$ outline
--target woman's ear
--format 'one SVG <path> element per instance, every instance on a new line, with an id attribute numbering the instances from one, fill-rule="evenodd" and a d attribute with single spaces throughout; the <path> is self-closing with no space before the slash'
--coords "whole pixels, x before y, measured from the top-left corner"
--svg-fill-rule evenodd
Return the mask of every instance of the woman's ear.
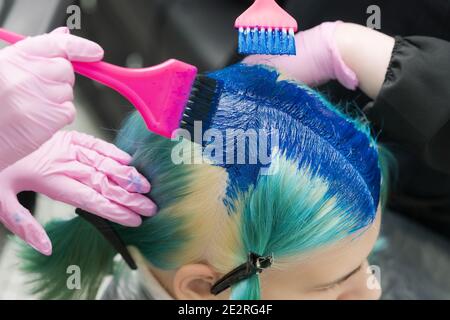
<path id="1" fill-rule="evenodd" d="M 177 270 L 173 282 L 173 289 L 176 300 L 213 300 L 218 298 L 210 292 L 211 288 L 219 278 L 218 274 L 209 266 L 204 264 L 189 264 L 183 266 Z"/>

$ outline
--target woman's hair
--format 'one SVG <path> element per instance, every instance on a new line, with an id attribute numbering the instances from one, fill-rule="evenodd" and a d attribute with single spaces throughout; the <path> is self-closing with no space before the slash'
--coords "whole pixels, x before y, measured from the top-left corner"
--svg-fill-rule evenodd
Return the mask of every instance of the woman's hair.
<path id="1" fill-rule="evenodd" d="M 171 141 L 148 132 L 140 116 L 136 113 L 129 118 L 120 132 L 117 141 L 119 147 L 134 156 L 132 164 L 152 183 L 152 190 L 148 196 L 158 204 L 159 214 L 144 221 L 140 227 L 130 228 L 112 224 L 126 245 L 135 246 L 154 267 L 168 270 L 190 263 L 206 262 L 223 275 L 246 261 L 249 251 L 263 256 L 273 254 L 275 267 L 290 262 L 308 252 L 364 231 L 374 220 L 378 207 L 385 197 L 387 170 L 384 154 L 370 134 L 370 130 L 365 121 L 347 116 L 313 90 L 293 82 L 280 80 L 277 72 L 266 67 L 238 64 L 209 75 L 223 84 L 222 93 L 210 120 L 215 133 L 207 135 L 213 148 L 203 163 L 176 163 L 174 157 L 189 154 L 183 159 L 198 160 L 198 155 L 191 157 L 189 151 L 202 151 L 200 145 L 181 138 Z M 45 298 L 94 298 L 102 277 L 112 272 L 114 250 L 93 226 L 78 217 L 71 220 L 51 222 L 46 228 L 54 247 L 52 257 L 46 257 L 30 249 L 23 250 L 27 273 L 31 273 L 35 291 Z M 242 146 L 249 147 L 239 151 L 237 139 L 249 132 L 258 132 L 257 149 L 267 142 L 270 161 L 266 163 L 258 159 L 253 163 L 238 163 L 239 156 L 252 157 L 256 152 L 247 139 Z M 232 299 L 260 299 L 259 276 L 255 275 L 234 285 L 231 292 Z M 81 290 L 69 290 L 66 285 L 69 265 L 77 265 L 81 271 Z M 232 139 L 225 133 L 238 132 Z M 263 139 L 264 132 L 271 134 L 269 139 Z"/>

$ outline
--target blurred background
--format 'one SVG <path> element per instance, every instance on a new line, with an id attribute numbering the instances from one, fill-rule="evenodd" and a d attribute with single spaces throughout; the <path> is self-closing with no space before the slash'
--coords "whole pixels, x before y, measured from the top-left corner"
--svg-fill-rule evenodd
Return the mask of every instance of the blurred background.
<path id="1" fill-rule="evenodd" d="M 81 10 L 81 29 L 71 31 L 78 35 L 98 42 L 105 50 L 105 60 L 114 64 L 131 67 L 152 66 L 173 57 L 195 65 L 202 71 L 219 69 L 242 59 L 236 54 L 237 34 L 233 27 L 234 19 L 252 4 L 251 0 L 85 0 L 78 1 L 62 0 L 0 0 L 0 26 L 30 36 L 44 33 L 64 24 L 73 12 L 67 13 L 68 6 L 77 5 Z M 437 221 L 425 218 L 420 214 L 414 214 L 415 204 L 409 200 L 401 202 L 396 196 L 394 187 L 389 211 L 384 215 L 382 231 L 383 247 L 373 255 L 371 262 L 381 267 L 381 279 L 384 290 L 383 299 L 450 299 L 450 243 L 447 229 Z M 300 29 L 308 29 L 324 21 L 341 20 L 365 24 L 367 17 L 366 8 L 372 4 L 380 5 L 382 12 L 382 31 L 391 35 L 429 35 L 449 40 L 450 25 L 448 0 L 386 1 L 334 1 L 325 7 L 317 0 L 280 0 L 279 3 L 298 19 Z M 77 120 L 71 128 L 111 141 L 122 121 L 132 110 L 128 102 L 119 95 L 106 88 L 78 76 L 76 87 Z M 0 226 L 0 299 L 34 299 L 27 292 L 23 276 L 19 271 L 14 245 L 7 237 L 7 232 Z M 55 217 L 65 217 L 73 214 L 73 209 L 32 193 L 23 193 L 20 200 L 44 223 Z M 397 146 L 392 146 L 398 158 L 403 159 L 402 167 L 411 167 L 416 174 L 434 178 L 431 188 L 427 186 L 427 192 L 450 188 L 449 179 L 423 166 Z M 331 83 L 319 89 L 334 102 L 352 101 L 363 107 L 369 100 L 362 92 L 346 91 L 336 83 Z M 414 182 L 409 171 L 400 170 L 398 184 L 409 187 L 414 194 L 416 186 L 424 188 L 421 183 Z M 441 5 L 444 11 L 439 15 L 435 7 Z"/>

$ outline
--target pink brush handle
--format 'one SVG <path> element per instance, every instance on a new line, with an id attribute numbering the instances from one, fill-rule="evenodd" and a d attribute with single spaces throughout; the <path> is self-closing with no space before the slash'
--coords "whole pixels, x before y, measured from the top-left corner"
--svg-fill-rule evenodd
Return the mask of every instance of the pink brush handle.
<path id="1" fill-rule="evenodd" d="M 236 19 L 235 26 L 237 28 L 252 28 L 259 27 L 278 29 L 293 29 L 295 33 L 298 29 L 297 21 L 290 15 L 274 0 L 255 0 L 253 4 L 240 16 Z"/>
<path id="2" fill-rule="evenodd" d="M 71 62 L 75 72 L 95 81 L 99 82 L 115 90 L 128 99 L 141 114 L 149 130 L 164 137 L 171 138 L 173 132 L 179 127 L 186 103 L 188 101 L 198 68 L 180 61 L 172 59 L 151 68 L 133 69 L 121 67 L 101 61 L 97 62 Z M 13 44 L 26 38 L 22 36 L 0 28 L 0 39 Z"/>
<path id="3" fill-rule="evenodd" d="M 129 69 L 110 64 L 106 62 L 101 61 L 99 62 L 72 62 L 73 67 L 75 72 L 88 78 L 99 82 L 103 84 L 111 87 L 117 90 L 120 85 L 120 83 L 116 80 L 128 73 Z M 26 37 L 4 29 L 0 27 L 0 39 L 1 39 L 11 44 L 14 44 L 22 40 L 26 39 Z"/>

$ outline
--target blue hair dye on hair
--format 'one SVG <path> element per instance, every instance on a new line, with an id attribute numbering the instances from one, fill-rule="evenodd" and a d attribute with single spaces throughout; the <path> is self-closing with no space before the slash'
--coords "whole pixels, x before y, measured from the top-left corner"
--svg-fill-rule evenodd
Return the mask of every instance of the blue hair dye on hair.
<path id="1" fill-rule="evenodd" d="M 368 129 L 340 112 L 316 92 L 308 88 L 292 82 L 278 80 L 279 74 L 274 70 L 261 66 L 248 66 L 241 63 L 208 75 L 224 83 L 223 94 L 212 118 L 212 128 L 225 132 L 228 129 L 257 130 L 264 129 L 267 133 L 277 129 L 280 138 L 279 149 L 286 157 L 298 163 L 299 168 L 308 168 L 311 173 L 325 179 L 329 186 L 329 197 L 337 196 L 344 210 L 358 212 L 366 216 L 362 224 L 367 225 L 373 220 L 379 202 L 380 182 L 381 176 L 378 164 L 378 155 L 376 143 L 371 137 Z M 230 175 L 226 203 L 231 204 L 238 194 L 248 191 L 250 187 L 256 184 L 264 165 L 258 162 L 257 164 L 228 164 L 222 165 Z M 245 152 L 250 152 L 248 147 Z M 245 158 L 250 158 L 246 153 Z"/>
<path id="2" fill-rule="evenodd" d="M 211 119 L 212 128 L 221 131 L 228 129 L 263 129 L 267 132 L 278 130 L 280 137 L 277 151 L 273 144 L 268 149 L 273 163 L 267 164 L 213 164 L 224 168 L 204 177 L 205 166 L 173 164 L 170 152 L 177 143 L 150 133 L 137 112 L 132 115 L 120 132 L 116 145 L 133 156 L 132 164 L 151 181 L 152 189 L 149 196 L 160 208 L 157 216 L 144 220 L 140 227 L 130 228 L 113 224 L 125 244 L 136 247 L 153 266 L 166 270 L 174 270 L 187 263 L 208 263 L 217 268 L 221 262 L 226 261 L 221 271 L 227 272 L 245 261 L 249 252 L 265 255 L 273 254 L 275 265 L 280 258 L 297 257 L 307 252 L 338 241 L 369 225 L 374 219 L 380 196 L 380 167 L 386 169 L 384 153 L 377 154 L 377 144 L 371 137 L 367 126 L 341 113 L 313 90 L 288 81 L 278 81 L 278 72 L 259 66 L 248 66 L 239 64 L 210 74 L 223 83 L 224 89 Z M 48 298 L 81 296 L 95 297 L 96 290 L 104 275 L 110 272 L 115 253 L 110 245 L 94 228 L 79 218 L 54 223 L 45 227 L 54 246 L 53 256 L 45 257 L 30 249 L 24 255 L 26 269 L 34 275 L 36 292 Z M 261 294 L 258 275 L 233 285 L 231 299 L 259 299 Z M 66 267 L 72 264 L 80 265 L 85 274 L 82 278 L 82 290 L 67 290 Z M 273 169 L 276 163 L 280 168 L 276 174 L 261 175 L 261 169 Z M 199 251 L 198 255 L 183 256 L 193 248 Z M 204 180 L 201 188 L 194 191 L 191 187 L 199 185 L 198 177 Z M 383 170 L 383 188 L 386 184 L 387 170 Z M 216 253 L 226 257 L 215 262 Z M 236 142 L 227 140 L 224 149 L 226 153 L 228 145 Z M 206 229 L 208 238 L 199 237 L 200 228 L 204 236 Z M 206 164 L 207 169 L 219 169 Z M 213 183 L 221 188 L 210 188 Z M 227 187 L 225 196 L 222 187 Z M 203 254 L 208 252 L 208 260 Z M 219 225 L 221 232 L 216 232 Z"/>

